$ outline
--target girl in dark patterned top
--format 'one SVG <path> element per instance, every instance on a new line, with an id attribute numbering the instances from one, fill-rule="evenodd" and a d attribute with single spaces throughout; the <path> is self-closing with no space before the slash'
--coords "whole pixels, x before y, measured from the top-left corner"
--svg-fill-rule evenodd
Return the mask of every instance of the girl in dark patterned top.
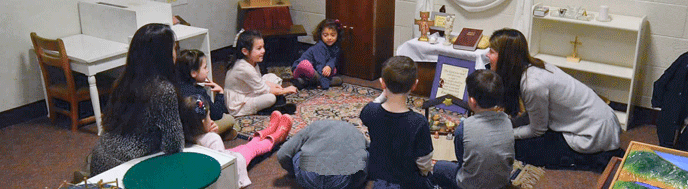
<path id="1" fill-rule="evenodd" d="M 217 123 L 218 129 L 214 132 L 221 134 L 230 129 L 232 129 L 234 122 L 234 117 L 230 115 L 225 103 L 224 91 L 222 87 L 208 79 L 209 70 L 207 66 L 207 58 L 203 52 L 195 49 L 193 50 L 182 50 L 177 58 L 176 65 L 179 76 L 179 88 L 182 97 L 187 97 L 193 95 L 200 95 L 204 101 L 213 103 L 208 104 L 210 108 L 210 118 Z M 215 101 L 213 102 L 204 87 L 209 87 L 211 91 L 215 93 L 214 97 Z M 231 130 L 232 136 L 236 136 L 236 131 Z"/>
<path id="2" fill-rule="evenodd" d="M 160 24 L 147 24 L 137 30 L 132 39 L 129 48 L 125 70 L 113 87 L 113 91 L 107 104 L 103 119 L 103 124 L 105 132 L 99 139 L 92 151 L 92 157 L 90 165 L 91 175 L 96 175 L 132 159 L 156 153 L 161 151 L 165 153 L 174 153 L 182 151 L 184 143 L 184 137 L 178 109 L 180 100 L 177 87 L 177 75 L 174 68 L 175 48 L 175 34 L 168 25 Z"/>

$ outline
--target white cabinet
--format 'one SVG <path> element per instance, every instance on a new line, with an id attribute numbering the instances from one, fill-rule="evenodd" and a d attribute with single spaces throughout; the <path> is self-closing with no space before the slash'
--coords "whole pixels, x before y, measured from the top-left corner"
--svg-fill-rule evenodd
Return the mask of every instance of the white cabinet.
<path id="1" fill-rule="evenodd" d="M 160 23 L 172 25 L 172 14 L 171 5 L 167 3 L 158 2 L 147 0 L 81 0 L 78 4 L 81 28 L 83 34 L 126 44 L 129 44 L 131 39 L 140 26 L 151 23 Z M 210 50 L 208 29 L 182 25 L 177 24 L 170 27 L 175 33 L 181 49 L 198 49 L 206 54 L 208 72 L 208 79 L 212 81 L 212 62 L 210 59 Z M 214 95 L 209 96 L 214 97 Z"/>
<path id="2" fill-rule="evenodd" d="M 646 17 L 636 17 L 610 14 L 612 20 L 608 22 L 602 22 L 595 20 L 585 21 L 559 17 L 554 17 L 549 14 L 543 17 L 532 17 L 529 48 L 531 55 L 546 62 L 557 66 L 590 87 L 598 93 L 608 98 L 612 101 L 626 104 L 625 111 L 615 111 L 624 130 L 632 119 L 633 105 L 636 101 L 635 97 L 636 79 L 640 61 L 640 56 L 646 21 Z M 571 43 L 577 37 L 582 44 L 578 45 L 577 51 L 581 61 L 577 63 L 567 61 L 566 56 L 572 55 L 573 47 Z M 558 10 L 558 7 L 549 7 L 551 12 Z M 587 13 L 597 15 L 596 11 Z"/>
<path id="3" fill-rule="evenodd" d="M 133 36 L 136 30 L 142 26 L 149 23 L 160 23 L 172 25 L 172 12 L 170 4 L 145 0 L 81 0 L 78 4 L 82 34 L 88 35 L 117 42 L 129 44 L 128 37 Z"/>

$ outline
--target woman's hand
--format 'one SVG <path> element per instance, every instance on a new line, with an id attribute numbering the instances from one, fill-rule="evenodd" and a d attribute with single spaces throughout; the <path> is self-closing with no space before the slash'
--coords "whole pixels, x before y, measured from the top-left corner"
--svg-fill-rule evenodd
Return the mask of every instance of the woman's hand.
<path id="1" fill-rule="evenodd" d="M 325 66 L 322 71 L 322 75 L 326 77 L 329 77 L 331 73 L 331 67 L 327 66 Z"/>
<path id="2" fill-rule="evenodd" d="M 211 88 L 210 90 L 214 92 L 216 92 L 220 94 L 221 94 L 225 93 L 222 91 L 224 91 L 222 87 L 221 87 L 217 84 L 213 82 L 207 81 L 209 82 L 206 82 L 202 83 L 206 86 L 210 87 Z"/>

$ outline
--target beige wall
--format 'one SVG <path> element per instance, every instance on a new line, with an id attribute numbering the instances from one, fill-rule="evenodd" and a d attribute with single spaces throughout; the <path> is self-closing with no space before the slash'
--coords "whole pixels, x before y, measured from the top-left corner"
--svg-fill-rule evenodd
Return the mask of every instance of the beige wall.
<path id="1" fill-rule="evenodd" d="M 641 52 L 643 65 L 639 65 L 638 88 L 636 88 L 637 104 L 644 107 L 651 107 L 650 101 L 652 93 L 653 82 L 659 78 L 666 68 L 680 55 L 688 50 L 688 1 L 684 0 L 534 0 L 534 3 L 541 3 L 548 6 L 565 7 L 569 5 L 582 5 L 582 7 L 592 11 L 597 11 L 600 5 L 609 5 L 611 14 L 617 14 L 635 16 L 641 16 L 646 15 L 649 23 L 649 35 L 645 37 L 646 42 L 644 52 Z M 484 29 L 487 36 L 496 29 L 507 27 L 511 27 L 516 5 L 519 0 L 507 0 L 497 7 L 483 12 L 475 13 L 468 13 L 451 0 L 435 0 L 435 10 L 439 10 L 442 5 L 447 5 L 447 13 L 457 14 L 457 19 L 454 25 L 456 31 L 464 27 L 474 27 Z M 395 39 L 394 43 L 395 49 L 405 41 L 412 38 L 413 15 L 407 14 L 409 12 L 415 12 L 415 0 L 396 0 Z"/>
<path id="2" fill-rule="evenodd" d="M 34 31 L 40 36 L 51 38 L 63 37 L 79 33 L 81 32 L 79 21 L 77 6 L 77 0 L 62 0 L 58 1 L 50 0 L 36 0 L 32 1 L 16 0 L 4 1 L 5 6 L 0 7 L 0 43 L 3 47 L 0 51 L 0 85 L 2 89 L 0 92 L 0 112 L 38 101 L 44 98 L 38 63 L 31 51 L 32 45 L 29 34 Z"/>

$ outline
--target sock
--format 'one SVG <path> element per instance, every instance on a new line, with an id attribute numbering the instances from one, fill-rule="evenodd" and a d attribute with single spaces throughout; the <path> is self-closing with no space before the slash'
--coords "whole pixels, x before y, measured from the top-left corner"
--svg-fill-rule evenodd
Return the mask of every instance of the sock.
<path id="1" fill-rule="evenodd" d="M 310 78 L 314 77 L 315 71 L 311 63 L 307 60 L 302 60 L 293 71 L 293 77 L 296 78 Z"/>
<path id="2" fill-rule="evenodd" d="M 264 154 L 272 150 L 273 146 L 273 141 L 270 139 L 261 140 L 257 137 L 253 137 L 247 144 L 241 145 L 231 149 L 228 150 L 239 153 L 244 157 L 246 161 L 246 165 L 248 166 L 252 159 L 259 155 L 260 155 Z"/>
<path id="3" fill-rule="evenodd" d="M 386 97 L 383 92 L 382 94 L 381 92 L 380 96 L 376 97 L 373 101 L 375 103 L 384 103 L 386 101 Z"/>

